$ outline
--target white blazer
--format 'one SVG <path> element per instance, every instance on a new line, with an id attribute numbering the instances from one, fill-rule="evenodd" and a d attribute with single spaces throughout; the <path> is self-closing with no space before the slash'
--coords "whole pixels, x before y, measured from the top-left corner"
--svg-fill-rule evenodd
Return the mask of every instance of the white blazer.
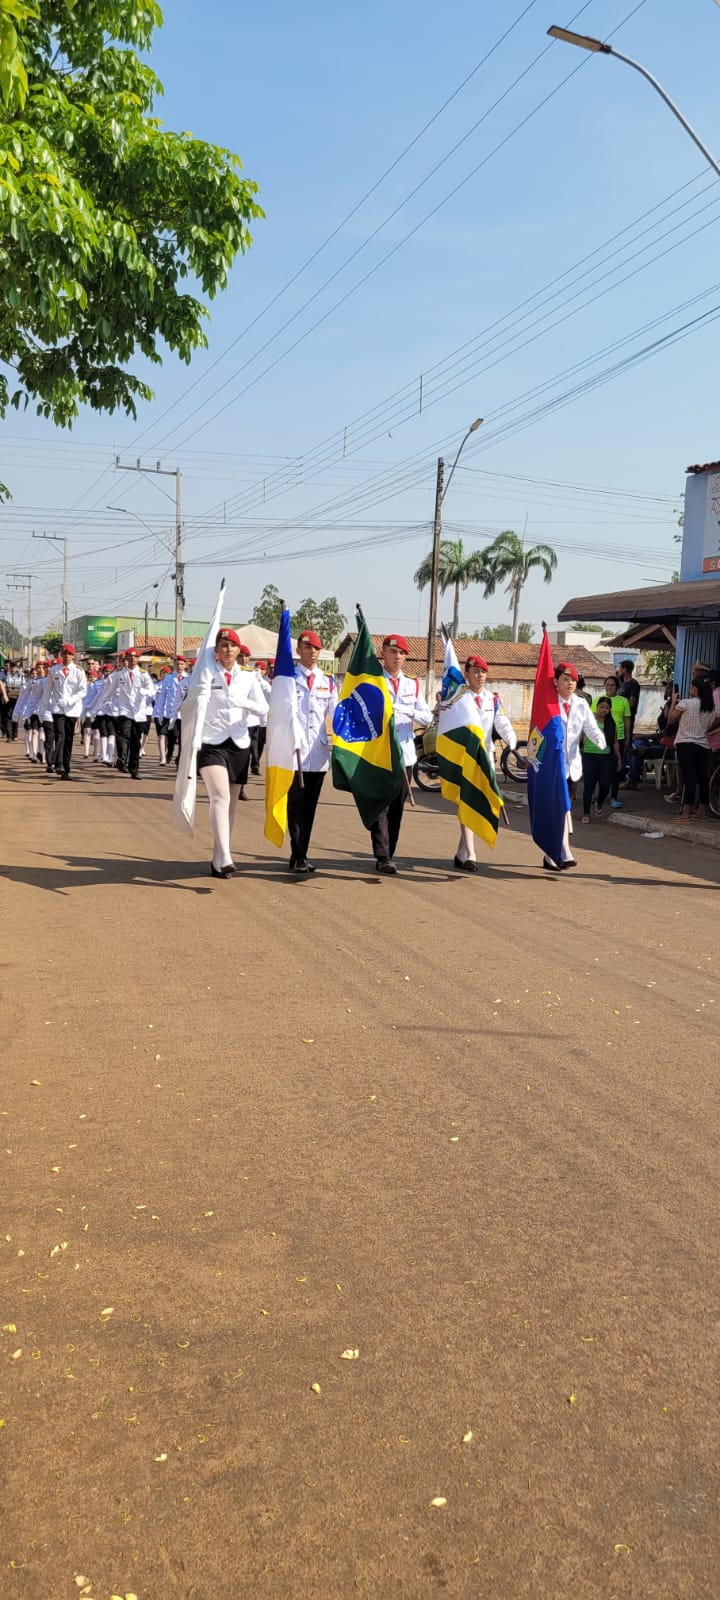
<path id="1" fill-rule="evenodd" d="M 560 713 L 564 724 L 565 738 L 565 776 L 576 781 L 582 774 L 582 759 L 580 749 L 580 741 L 585 734 L 601 749 L 607 749 L 605 738 L 587 701 L 575 692 L 569 702 L 559 701 Z"/>

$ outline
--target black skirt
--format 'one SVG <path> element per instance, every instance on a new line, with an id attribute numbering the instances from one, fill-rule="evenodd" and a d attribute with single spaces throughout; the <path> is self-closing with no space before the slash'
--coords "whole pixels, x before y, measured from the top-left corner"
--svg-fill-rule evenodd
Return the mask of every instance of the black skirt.
<path id="1" fill-rule="evenodd" d="M 248 777 L 251 754 L 251 747 L 239 748 L 229 737 L 223 743 L 214 745 L 202 744 L 197 754 L 197 771 L 201 772 L 204 767 L 213 766 L 224 767 L 227 771 L 230 784 L 245 786 Z"/>

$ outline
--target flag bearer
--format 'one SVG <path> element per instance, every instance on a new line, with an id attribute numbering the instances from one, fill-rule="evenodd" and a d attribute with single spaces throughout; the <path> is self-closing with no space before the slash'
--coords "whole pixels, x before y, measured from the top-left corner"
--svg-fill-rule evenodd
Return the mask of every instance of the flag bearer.
<path id="1" fill-rule="evenodd" d="M 196 766 L 208 793 L 214 846 L 210 874 L 216 878 L 229 878 L 236 872 L 231 853 L 231 838 L 240 790 L 246 781 L 250 762 L 250 738 L 247 716 L 255 713 L 263 720 L 267 713 L 267 702 L 254 674 L 243 672 L 238 663 L 241 647 L 237 633 L 233 629 L 221 628 L 216 635 L 216 659 L 201 731 Z"/>
<path id="2" fill-rule="evenodd" d="M 599 728 L 592 710 L 583 696 L 576 694 L 578 674 L 573 665 L 560 662 L 555 669 L 553 680 L 557 691 L 559 710 L 563 722 L 564 740 L 563 754 L 565 778 L 572 785 L 582 777 L 582 759 L 580 743 L 585 733 L 600 753 L 607 748 L 603 731 Z M 578 865 L 570 850 L 569 837 L 572 830 L 572 817 L 567 811 L 559 861 L 544 852 L 543 867 L 551 871 L 567 870 Z"/>
<path id="3" fill-rule="evenodd" d="M 408 654 L 408 643 L 401 634 L 392 634 L 384 637 L 381 654 L 381 663 L 394 709 L 395 730 L 405 760 L 406 780 L 398 795 L 370 829 L 377 871 L 385 875 L 395 875 L 397 870 L 393 860 L 399 836 L 405 802 L 409 792 L 412 773 L 416 758 L 414 738 L 414 726 L 427 727 L 432 720 L 432 713 L 420 688 L 419 679 L 406 676 L 404 669 Z"/>
<path id="4" fill-rule="evenodd" d="M 330 758 L 330 743 L 326 726 L 328 717 L 332 717 L 338 701 L 334 678 L 318 669 L 317 663 L 322 646 L 319 636 L 314 631 L 304 630 L 299 635 L 297 645 L 299 659 L 295 671 L 298 723 L 301 737 L 300 754 L 301 774 L 296 771 L 288 795 L 288 826 L 291 848 L 289 870 L 304 874 L 315 870 L 307 856 L 317 805 Z"/>
<path id="5" fill-rule="evenodd" d="M 168 725 L 165 729 L 166 741 L 166 754 L 167 764 L 171 764 L 174 758 L 177 769 L 181 748 L 181 727 L 180 710 L 188 690 L 189 680 L 186 670 L 186 656 L 180 655 L 174 659 L 174 669 L 166 689 L 164 699 L 164 719 Z"/>
<path id="6" fill-rule="evenodd" d="M 514 750 L 517 745 L 517 735 L 503 708 L 497 693 L 487 688 L 488 664 L 480 655 L 469 655 L 464 664 L 464 676 L 478 711 L 478 721 L 483 733 L 486 751 L 493 773 L 495 768 L 494 731 Z M 473 829 L 460 823 L 460 838 L 453 864 L 456 869 L 471 872 L 477 871 L 477 863 Z"/>

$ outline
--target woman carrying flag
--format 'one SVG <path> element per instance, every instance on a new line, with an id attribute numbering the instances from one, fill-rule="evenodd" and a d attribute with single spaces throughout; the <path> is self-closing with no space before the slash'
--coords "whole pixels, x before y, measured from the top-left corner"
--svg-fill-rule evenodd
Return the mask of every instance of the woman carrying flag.
<path id="1" fill-rule="evenodd" d="M 460 830 L 459 844 L 453 862 L 455 869 L 470 874 L 477 873 L 478 867 L 475 851 L 475 836 L 482 838 L 492 849 L 495 845 L 502 802 L 495 777 L 494 765 L 487 747 L 482 715 L 483 707 L 480 678 L 487 669 L 480 657 L 469 657 L 464 678 L 451 640 L 447 637 L 446 642 L 438 726 L 437 753 L 443 798 L 456 803 Z"/>
<path id="2" fill-rule="evenodd" d="M 606 741 L 586 700 L 575 692 L 579 673 L 570 663 L 562 662 L 554 669 L 547 633 L 544 629 L 537 671 L 531 718 L 531 730 L 527 748 L 528 764 L 528 803 L 532 837 L 543 852 L 543 869 L 557 873 L 577 866 L 569 841 L 572 825 L 569 782 L 576 782 L 582 775 L 581 739 L 586 733 L 598 751 L 606 750 Z"/>

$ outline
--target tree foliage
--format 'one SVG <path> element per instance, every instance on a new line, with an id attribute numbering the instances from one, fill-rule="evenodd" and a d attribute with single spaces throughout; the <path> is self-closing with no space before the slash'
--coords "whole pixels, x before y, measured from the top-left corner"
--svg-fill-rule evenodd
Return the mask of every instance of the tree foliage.
<path id="1" fill-rule="evenodd" d="M 187 278 L 209 299 L 224 286 L 234 257 L 250 245 L 249 222 L 263 215 L 255 199 L 257 185 L 240 177 L 240 161 L 232 153 L 186 134 L 169 132 L 151 112 L 163 85 L 137 52 L 147 52 L 163 16 L 155 0 L 37 0 L 34 7 L 19 0 L 0 0 L 0 361 L 0 414 L 35 401 L 38 413 L 69 426 L 83 403 L 103 412 L 119 408 L 134 417 L 138 398 L 151 398 L 152 390 L 126 367 L 137 352 L 157 364 L 163 343 L 186 361 L 206 341 L 202 328 L 207 306 L 182 285 Z"/>
<path id="2" fill-rule="evenodd" d="M 318 633 L 325 647 L 332 648 L 338 641 L 346 622 L 334 595 L 319 602 L 311 598 L 305 598 L 291 615 L 291 630 L 294 635 L 306 628 Z M 255 625 L 274 630 L 278 628 L 282 609 L 282 599 L 275 585 L 269 584 L 264 588 L 258 605 L 254 608 L 250 620 Z"/>
<path id="3" fill-rule="evenodd" d="M 512 629 L 510 624 L 499 625 L 483 627 L 480 637 L 484 640 L 511 641 L 512 637 Z M 524 643 L 532 643 L 534 635 L 534 627 L 528 623 L 519 623 L 517 641 Z"/>
<path id="4" fill-rule="evenodd" d="M 466 551 L 461 540 L 441 540 L 439 551 L 439 588 L 443 596 L 450 587 L 454 592 L 453 617 L 450 631 L 453 638 L 457 636 L 459 624 L 460 591 L 467 590 L 470 584 L 487 584 L 490 574 L 485 557 L 486 551 Z M 420 590 L 429 585 L 432 579 L 432 550 L 423 561 L 414 576 L 414 582 Z"/>
<path id="5" fill-rule="evenodd" d="M 49 629 L 36 641 L 46 650 L 47 654 L 55 656 L 59 653 L 63 640 L 63 633 L 55 630 Z"/>
<path id="6" fill-rule="evenodd" d="M 512 530 L 503 530 L 484 553 L 490 569 L 490 578 L 486 586 L 486 594 L 493 595 L 498 584 L 507 579 L 506 591 L 511 597 L 512 623 L 511 638 L 517 642 L 519 625 L 519 608 L 523 590 L 532 570 L 541 569 L 545 583 L 550 582 L 558 564 L 556 552 L 548 545 L 525 546 L 524 539 Z"/>
<path id="7" fill-rule="evenodd" d="M 675 666 L 675 652 L 671 650 L 664 650 L 648 654 L 646 661 L 646 669 L 647 676 L 659 682 L 672 682 L 674 678 Z"/>
<path id="8" fill-rule="evenodd" d="M 0 655 L 6 656 L 10 653 L 21 653 L 23 645 L 23 636 L 13 623 L 4 617 L 0 617 Z"/>

